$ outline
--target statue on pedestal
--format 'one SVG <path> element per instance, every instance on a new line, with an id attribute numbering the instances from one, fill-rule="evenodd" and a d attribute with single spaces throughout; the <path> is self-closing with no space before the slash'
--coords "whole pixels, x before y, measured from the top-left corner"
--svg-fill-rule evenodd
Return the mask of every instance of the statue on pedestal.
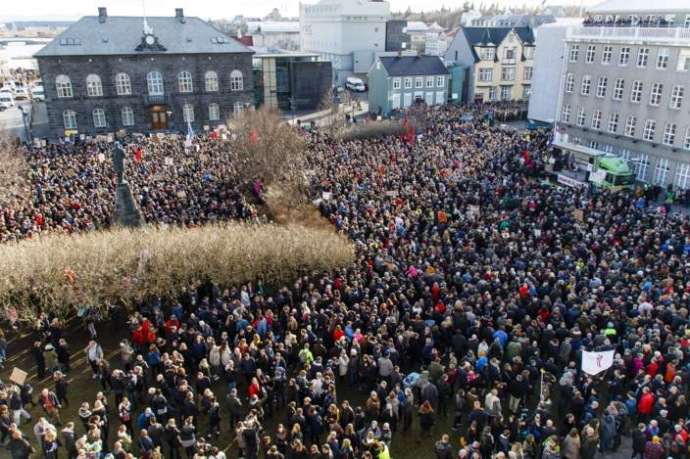
<path id="1" fill-rule="evenodd" d="M 115 147 L 111 150 L 110 155 L 113 162 L 113 167 L 115 171 L 116 175 L 116 184 L 124 183 L 124 179 L 126 162 L 126 152 L 121 146 L 119 142 L 115 142 Z"/>
<path id="2" fill-rule="evenodd" d="M 112 215 L 112 223 L 115 225 L 121 225 L 127 227 L 138 227 L 145 223 L 144 219 L 134 200 L 130 186 L 125 180 L 126 162 L 126 158 L 127 154 L 120 144 L 116 143 L 110 154 L 116 176 L 116 189 L 115 208 Z"/>

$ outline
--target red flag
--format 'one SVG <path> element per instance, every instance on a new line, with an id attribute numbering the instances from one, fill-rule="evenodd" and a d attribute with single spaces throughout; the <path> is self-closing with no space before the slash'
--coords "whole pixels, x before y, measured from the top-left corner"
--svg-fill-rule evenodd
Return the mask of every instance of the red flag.
<path id="1" fill-rule="evenodd" d="M 408 123 L 408 119 L 406 116 L 403 121 L 403 128 L 407 129 Z"/>
<path id="2" fill-rule="evenodd" d="M 258 135 L 256 131 L 257 130 L 252 129 L 250 132 L 250 143 L 255 144 L 258 140 Z"/>
<path id="3" fill-rule="evenodd" d="M 141 149 L 137 149 L 135 152 L 135 162 L 139 163 L 141 159 L 142 155 Z"/>

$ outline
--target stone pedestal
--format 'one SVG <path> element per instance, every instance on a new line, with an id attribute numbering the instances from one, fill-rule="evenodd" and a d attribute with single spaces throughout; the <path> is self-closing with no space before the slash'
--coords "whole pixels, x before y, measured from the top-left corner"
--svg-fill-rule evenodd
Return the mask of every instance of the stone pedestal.
<path id="1" fill-rule="evenodd" d="M 118 183 L 116 189 L 115 208 L 112 217 L 112 223 L 114 226 L 119 225 L 132 228 L 141 226 L 146 223 L 134 200 L 130 186 L 126 183 Z"/>

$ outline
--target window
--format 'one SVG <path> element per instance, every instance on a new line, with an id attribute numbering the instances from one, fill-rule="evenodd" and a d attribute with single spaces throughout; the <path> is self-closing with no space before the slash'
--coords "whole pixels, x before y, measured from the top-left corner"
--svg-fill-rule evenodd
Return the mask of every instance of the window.
<path id="1" fill-rule="evenodd" d="M 604 46 L 602 56 L 602 65 L 606 65 L 610 64 L 612 57 L 612 53 L 613 47 L 608 45 Z"/>
<path id="2" fill-rule="evenodd" d="M 523 49 L 525 59 L 528 60 L 532 60 L 534 57 L 535 47 L 533 46 L 525 46 Z"/>
<path id="3" fill-rule="evenodd" d="M 492 81 L 493 77 L 492 69 L 488 68 L 486 69 L 479 69 L 478 77 L 480 82 L 488 82 Z"/>
<path id="4" fill-rule="evenodd" d="M 584 95 L 590 95 L 591 78 L 589 75 L 585 75 L 582 79 L 581 86 L 581 94 Z"/>
<path id="5" fill-rule="evenodd" d="M 592 117 L 591 122 L 591 128 L 596 130 L 600 129 L 601 126 L 602 114 L 601 110 L 595 110 Z"/>
<path id="6" fill-rule="evenodd" d="M 93 74 L 91 74 L 86 77 L 87 93 L 88 97 L 98 97 L 103 96 L 103 91 L 100 76 Z"/>
<path id="7" fill-rule="evenodd" d="M 677 71 L 690 71 L 690 50 L 682 50 L 679 52 L 679 56 L 677 64 Z"/>
<path id="8" fill-rule="evenodd" d="M 578 111 L 576 122 L 577 126 L 584 126 L 585 122 L 586 115 L 584 106 Z"/>
<path id="9" fill-rule="evenodd" d="M 586 49 L 585 62 L 589 64 L 593 63 L 595 59 L 596 53 L 596 45 L 588 45 Z"/>
<path id="10" fill-rule="evenodd" d="M 610 133 L 616 133 L 618 128 L 619 117 L 618 113 L 612 111 L 609 115 L 607 131 Z"/>
<path id="11" fill-rule="evenodd" d="M 686 14 L 683 27 L 687 29 L 689 29 L 690 27 L 690 14 Z"/>
<path id="12" fill-rule="evenodd" d="M 638 68 L 645 68 L 647 65 L 648 60 L 649 56 L 649 48 L 641 48 L 638 50 L 637 59 L 637 64 L 636 64 Z"/>
<path id="13" fill-rule="evenodd" d="M 688 126 L 686 130 L 683 146 L 684 149 L 689 150 L 690 150 L 690 126 Z"/>
<path id="14" fill-rule="evenodd" d="M 656 120 L 647 119 L 645 122 L 642 139 L 648 141 L 653 141 L 654 139 L 655 132 L 656 126 Z"/>
<path id="15" fill-rule="evenodd" d="M 493 86 L 489 88 L 489 100 L 492 101 L 496 101 L 497 99 L 497 87 L 495 86 Z"/>
<path id="16" fill-rule="evenodd" d="M 682 101 L 684 93 L 684 87 L 679 85 L 673 86 L 670 101 L 670 108 L 675 109 L 681 109 Z"/>
<path id="17" fill-rule="evenodd" d="M 629 115 L 626 119 L 626 123 L 624 133 L 625 136 L 630 137 L 634 137 L 635 135 L 637 117 L 633 115 Z"/>
<path id="18" fill-rule="evenodd" d="M 427 92 L 426 91 L 424 100 L 426 105 L 430 106 L 433 105 L 434 99 L 434 93 L 432 92 Z"/>
<path id="19" fill-rule="evenodd" d="M 564 123 L 569 123 L 570 121 L 571 109 L 570 105 L 564 105 L 563 107 L 561 117 L 561 121 Z"/>
<path id="20" fill-rule="evenodd" d="M 649 166 L 649 156 L 641 153 L 634 164 L 635 172 L 638 180 L 645 180 L 647 171 Z"/>
<path id="21" fill-rule="evenodd" d="M 405 89 L 411 89 L 412 87 L 412 78 L 410 77 L 405 77 L 404 80 Z"/>
<path id="22" fill-rule="evenodd" d="M 243 90 L 243 76 L 241 71 L 237 70 L 233 70 L 230 75 L 231 81 L 231 91 L 239 91 Z"/>
<path id="23" fill-rule="evenodd" d="M 436 81 L 436 86 L 439 88 L 444 88 L 445 86 L 445 77 L 443 76 L 437 76 Z"/>
<path id="24" fill-rule="evenodd" d="M 511 61 L 515 61 L 516 49 L 515 47 L 512 48 L 504 48 L 504 57 L 503 55 L 504 60 Z"/>
<path id="25" fill-rule="evenodd" d="M 523 85 L 522 98 L 526 100 L 531 96 L 531 86 L 529 85 Z"/>
<path id="26" fill-rule="evenodd" d="M 524 67 L 523 72 L 523 80 L 528 81 L 529 81 L 532 79 L 533 71 L 533 67 Z"/>
<path id="27" fill-rule="evenodd" d="M 410 93 L 405 93 L 404 96 L 403 104 L 403 108 L 407 108 L 411 106 L 412 104 L 412 94 Z"/>
<path id="28" fill-rule="evenodd" d="M 512 97 L 512 88 L 509 86 L 502 86 L 501 93 L 501 99 L 504 100 L 510 100 Z"/>
<path id="29" fill-rule="evenodd" d="M 107 126 L 105 113 L 103 109 L 98 108 L 93 110 L 93 119 L 94 127 L 97 128 L 103 128 Z"/>
<path id="30" fill-rule="evenodd" d="M 642 92 L 642 88 L 643 86 L 641 81 L 637 80 L 635 80 L 632 85 L 631 96 L 631 97 L 630 101 L 634 103 L 639 103 L 641 100 Z"/>
<path id="31" fill-rule="evenodd" d="M 209 105 L 209 120 L 214 121 L 216 121 L 220 119 L 220 112 L 219 105 L 216 103 L 212 103 L 210 104 Z"/>
<path id="32" fill-rule="evenodd" d="M 621 47 L 619 55 L 619 63 L 618 61 L 619 66 L 627 66 L 629 61 L 631 52 L 631 48 L 629 47 Z"/>
<path id="33" fill-rule="evenodd" d="M 131 86 L 131 81 L 129 75 L 125 73 L 118 73 L 115 78 L 116 94 L 120 96 L 131 95 L 132 91 Z"/>
<path id="34" fill-rule="evenodd" d="M 446 102 L 445 93 L 444 91 L 437 91 L 436 94 L 436 100 L 435 98 L 436 104 L 441 105 L 445 103 Z"/>
<path id="35" fill-rule="evenodd" d="M 392 86 L 394 90 L 398 90 L 401 89 L 401 78 L 397 77 L 392 79 L 394 80 L 392 81 L 393 85 L 394 86 Z"/>
<path id="36" fill-rule="evenodd" d="M 194 109 L 193 105 L 189 104 L 185 104 L 183 107 L 183 121 L 186 123 L 190 122 L 188 123 L 194 122 L 195 118 L 194 115 Z"/>
<path id="37" fill-rule="evenodd" d="M 656 164 L 655 173 L 653 182 L 658 185 L 665 186 L 666 184 L 666 179 L 667 175 L 670 170 L 669 164 L 669 160 L 665 159 L 659 158 Z"/>
<path id="38" fill-rule="evenodd" d="M 125 126 L 131 126 L 135 124 L 134 121 L 134 117 L 133 110 L 129 107 L 123 107 L 121 111 L 122 119 L 122 124 Z"/>
<path id="39" fill-rule="evenodd" d="M 426 87 L 429 88 L 433 88 L 434 86 L 434 78 L 432 77 L 426 77 Z"/>
<path id="40" fill-rule="evenodd" d="M 666 69 L 668 65 L 669 59 L 669 49 L 667 48 L 659 48 L 657 57 L 657 61 L 656 68 L 659 69 Z"/>
<path id="41" fill-rule="evenodd" d="M 485 60 L 490 61 L 495 59 L 495 48 L 491 47 L 486 47 L 488 48 L 483 48 L 482 51 L 481 56 L 482 54 L 482 59 Z"/>
<path id="42" fill-rule="evenodd" d="M 219 86 L 217 73 L 214 71 L 207 71 L 205 74 L 205 88 L 206 92 L 215 92 L 219 91 Z"/>
<path id="43" fill-rule="evenodd" d="M 157 71 L 153 71 L 147 74 L 147 78 L 148 94 L 151 96 L 162 95 L 164 94 L 164 90 L 162 74 Z"/>
<path id="44" fill-rule="evenodd" d="M 675 141 L 676 129 L 676 123 L 666 123 L 664 129 L 663 137 L 662 138 L 662 142 L 664 145 L 673 146 Z"/>
<path id="45" fill-rule="evenodd" d="M 244 106 L 242 102 L 235 102 L 233 106 L 233 114 L 235 117 L 239 117 L 243 116 L 244 112 Z"/>
<path id="46" fill-rule="evenodd" d="M 577 62 L 579 57 L 579 52 L 580 48 L 579 44 L 572 44 L 570 45 L 569 56 L 569 61 L 572 62 Z"/>
<path id="47" fill-rule="evenodd" d="M 658 82 L 654 82 L 651 89 L 650 94 L 649 104 L 653 106 L 658 106 L 660 105 L 663 87 L 663 84 Z"/>
<path id="48" fill-rule="evenodd" d="M 192 76 L 190 72 L 186 71 L 183 71 L 178 74 L 178 91 L 181 93 L 193 93 L 193 85 Z"/>
<path id="49" fill-rule="evenodd" d="M 690 164 L 684 163 L 679 163 L 676 170 L 676 176 L 674 182 L 675 187 L 686 190 L 690 187 Z"/>
<path id="50" fill-rule="evenodd" d="M 68 110 L 63 112 L 63 122 L 65 130 L 73 130 L 77 129 L 77 127 L 76 112 L 75 112 L 71 110 Z"/>
<path id="51" fill-rule="evenodd" d="M 575 77 L 573 73 L 569 73 L 566 75 L 565 88 L 565 92 L 568 93 L 572 93 L 573 91 L 574 85 L 574 81 Z"/>
<path id="52" fill-rule="evenodd" d="M 502 67 L 501 80 L 504 81 L 514 81 L 515 77 L 515 68 L 513 67 L 504 67 L 503 69 Z"/>
<path id="53" fill-rule="evenodd" d="M 66 98 L 73 97 L 73 93 L 72 88 L 71 81 L 69 77 L 65 75 L 58 75 L 56 78 L 56 82 L 57 98 Z"/>
<path id="54" fill-rule="evenodd" d="M 415 80 L 415 88 L 422 88 L 423 86 L 423 77 L 416 77 Z"/>
<path id="55" fill-rule="evenodd" d="M 622 79 L 616 79 L 614 85 L 613 95 L 612 96 L 613 100 L 622 100 L 623 96 L 624 88 L 624 80 Z"/>
<path id="56" fill-rule="evenodd" d="M 398 93 L 392 95 L 392 109 L 395 110 L 396 110 L 401 108 L 401 95 Z"/>
<path id="57" fill-rule="evenodd" d="M 596 97 L 600 98 L 604 98 L 606 94 L 607 82 L 607 77 L 600 76 L 598 79 Z"/>

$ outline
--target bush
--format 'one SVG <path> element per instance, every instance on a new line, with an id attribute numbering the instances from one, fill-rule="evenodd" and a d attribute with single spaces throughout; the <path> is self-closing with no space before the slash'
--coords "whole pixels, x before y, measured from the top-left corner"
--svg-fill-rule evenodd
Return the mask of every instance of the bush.
<path id="1" fill-rule="evenodd" d="M 400 121 L 390 120 L 384 121 L 377 121 L 361 124 L 355 124 L 346 129 L 339 134 L 338 138 L 343 141 L 348 141 L 372 138 L 386 136 L 397 136 L 401 134 L 405 134 L 405 129 Z"/>
<path id="2" fill-rule="evenodd" d="M 352 244 L 332 231 L 294 226 L 230 224 L 224 226 L 210 226 L 194 229 L 163 229 L 150 227 L 136 230 L 119 229 L 111 231 L 69 236 L 51 236 L 0 247 L 0 305 L 7 313 L 9 307 L 15 307 L 21 320 L 32 319 L 40 311 L 48 311 L 62 317 L 75 313 L 77 305 L 93 305 L 106 314 L 109 306 L 116 303 L 131 304 L 135 299 L 155 294 L 164 297 L 175 297 L 184 286 L 189 289 L 205 279 L 224 287 L 262 280 L 269 286 L 279 286 L 301 275 L 323 272 L 350 265 L 354 259 Z"/>

